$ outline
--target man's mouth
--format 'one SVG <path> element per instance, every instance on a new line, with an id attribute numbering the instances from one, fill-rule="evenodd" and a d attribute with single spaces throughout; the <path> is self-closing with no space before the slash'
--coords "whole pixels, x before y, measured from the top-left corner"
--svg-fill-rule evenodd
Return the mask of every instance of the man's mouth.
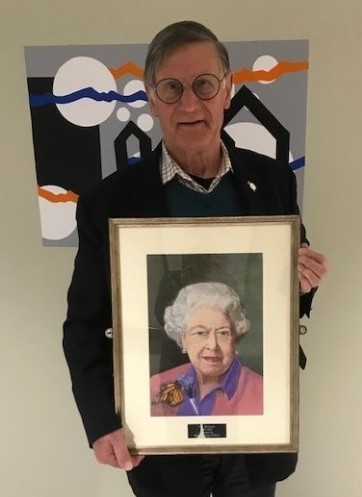
<path id="1" fill-rule="evenodd" d="M 202 124 L 205 122 L 202 120 L 196 120 L 198 121 L 186 122 L 180 122 L 180 125 L 188 127 L 191 127 Z"/>

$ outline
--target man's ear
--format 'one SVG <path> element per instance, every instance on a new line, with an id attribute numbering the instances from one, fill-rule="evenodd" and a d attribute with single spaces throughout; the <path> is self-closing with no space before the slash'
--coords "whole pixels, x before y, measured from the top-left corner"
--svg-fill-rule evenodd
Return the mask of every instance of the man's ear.
<path id="1" fill-rule="evenodd" d="M 149 104 L 150 110 L 152 115 L 157 118 L 158 117 L 158 113 L 156 107 L 156 98 L 155 93 L 153 88 L 148 85 L 145 85 L 146 93 L 148 97 Z"/>
<path id="2" fill-rule="evenodd" d="M 230 107 L 232 95 L 233 81 L 233 72 L 230 72 L 226 77 L 225 75 L 226 92 L 226 96 L 225 100 L 224 109 L 228 109 Z"/>

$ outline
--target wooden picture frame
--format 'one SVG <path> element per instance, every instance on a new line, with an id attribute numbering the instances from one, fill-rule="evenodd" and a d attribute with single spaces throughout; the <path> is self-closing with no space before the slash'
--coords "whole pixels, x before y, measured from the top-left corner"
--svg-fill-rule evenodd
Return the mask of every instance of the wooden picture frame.
<path id="1" fill-rule="evenodd" d="M 300 216 L 266 216 L 262 217 L 109 219 L 112 292 L 115 399 L 117 412 L 121 413 L 127 444 L 132 454 L 293 452 L 298 450 L 299 398 L 298 362 L 299 288 L 297 269 L 298 251 L 300 240 Z M 255 394 L 255 403 L 242 399 L 234 402 L 233 412 L 225 405 L 216 415 L 214 410 L 219 402 L 218 395 L 231 402 L 233 394 L 220 388 L 209 394 L 211 399 L 205 409 L 196 394 L 195 401 L 183 382 L 184 377 L 194 372 L 195 380 L 200 376 L 196 365 L 181 365 L 179 348 L 166 334 L 163 327 L 164 309 L 172 304 L 181 288 L 199 281 L 220 282 L 234 289 L 240 298 L 250 324 L 250 329 L 238 344 L 241 368 L 235 363 L 238 389 L 243 371 L 250 372 L 249 384 L 262 385 L 262 393 Z M 158 393 L 151 392 L 154 381 L 159 381 Z M 218 328 L 214 335 L 224 340 L 223 331 Z M 184 373 L 172 379 L 172 371 L 180 371 L 179 366 Z M 208 362 L 218 362 L 216 357 L 208 357 Z M 244 402 L 246 409 L 239 409 Z M 191 403 L 196 412 L 190 411 Z M 195 384 L 196 391 L 201 387 Z"/>

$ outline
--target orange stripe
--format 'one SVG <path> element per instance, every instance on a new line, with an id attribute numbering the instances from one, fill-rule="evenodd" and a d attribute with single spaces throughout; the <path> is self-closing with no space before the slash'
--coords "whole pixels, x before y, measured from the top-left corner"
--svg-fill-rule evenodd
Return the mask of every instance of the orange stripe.
<path id="1" fill-rule="evenodd" d="M 69 191 L 65 193 L 54 193 L 50 191 L 40 187 L 38 189 L 38 196 L 44 198 L 53 203 L 58 203 L 62 202 L 63 203 L 68 202 L 72 202 L 77 203 L 79 195 L 73 192 L 74 191 Z"/>
<path id="2" fill-rule="evenodd" d="M 128 60 L 128 62 L 115 69 L 110 68 L 110 70 L 112 74 L 116 79 L 119 78 L 128 73 L 132 74 L 137 77 L 141 79 L 143 76 L 143 70 L 132 62 Z"/>
<path id="3" fill-rule="evenodd" d="M 239 71 L 236 71 L 233 73 L 234 77 L 234 81 L 236 84 L 241 83 L 248 81 L 271 81 L 275 80 L 279 78 L 283 75 L 287 73 L 297 72 L 307 70 L 309 67 L 309 62 L 305 61 L 297 62 L 281 61 L 269 70 L 262 70 L 254 71 L 248 68 L 243 68 Z"/>
<path id="4" fill-rule="evenodd" d="M 309 68 L 309 61 L 294 62 L 286 61 L 281 61 L 269 70 L 262 70 L 254 71 L 249 68 L 243 68 L 239 71 L 234 71 L 234 82 L 238 84 L 248 81 L 272 81 L 277 79 L 287 73 L 291 73 L 306 70 Z M 128 62 L 115 69 L 109 68 L 112 75 L 117 79 L 128 73 L 142 79 L 144 70 L 129 60 Z"/>

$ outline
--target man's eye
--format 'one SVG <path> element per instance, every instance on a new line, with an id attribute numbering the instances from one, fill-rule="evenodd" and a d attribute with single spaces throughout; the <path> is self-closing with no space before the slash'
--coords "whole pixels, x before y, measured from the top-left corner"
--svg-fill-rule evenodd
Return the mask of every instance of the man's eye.
<path id="1" fill-rule="evenodd" d="M 165 82 L 163 88 L 164 86 L 164 90 L 169 91 L 179 91 L 180 85 L 175 81 L 167 81 L 169 82 Z"/>
<path id="2" fill-rule="evenodd" d="M 209 80 L 205 78 L 202 78 L 197 80 L 197 86 L 200 88 L 204 87 L 205 88 L 210 87 L 212 86 Z"/>
<path id="3" fill-rule="evenodd" d="M 214 89 L 213 85 L 211 81 L 205 78 L 201 78 L 203 79 L 198 79 L 195 86 L 196 86 L 196 91 L 201 93 L 206 94 L 213 91 Z"/>

